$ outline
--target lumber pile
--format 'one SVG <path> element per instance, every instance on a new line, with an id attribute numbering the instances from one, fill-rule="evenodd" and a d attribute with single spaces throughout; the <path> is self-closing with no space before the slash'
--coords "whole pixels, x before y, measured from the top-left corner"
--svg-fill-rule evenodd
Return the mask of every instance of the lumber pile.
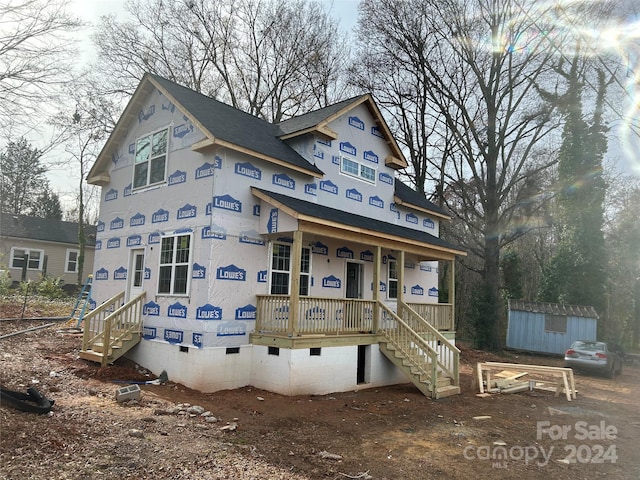
<path id="1" fill-rule="evenodd" d="M 555 397 L 564 392 L 568 402 L 576 398 L 577 393 L 572 369 L 568 368 L 496 362 L 478 362 L 476 370 L 480 396 L 486 396 L 485 393 L 515 393 L 535 389 L 555 392 Z M 527 375 L 535 375 L 536 379 L 528 378 Z"/>

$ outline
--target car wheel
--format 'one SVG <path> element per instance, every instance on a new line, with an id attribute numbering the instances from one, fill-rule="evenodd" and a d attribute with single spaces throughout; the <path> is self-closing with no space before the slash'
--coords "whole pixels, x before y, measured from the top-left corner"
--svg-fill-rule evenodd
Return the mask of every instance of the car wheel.
<path id="1" fill-rule="evenodd" d="M 616 371 L 615 364 L 612 364 L 610 368 L 607 372 L 607 377 L 612 379 L 613 378 L 614 378 Z"/>
<path id="2" fill-rule="evenodd" d="M 623 370 L 623 364 L 624 363 L 620 362 L 618 370 L 616 371 L 616 375 L 621 375 Z"/>

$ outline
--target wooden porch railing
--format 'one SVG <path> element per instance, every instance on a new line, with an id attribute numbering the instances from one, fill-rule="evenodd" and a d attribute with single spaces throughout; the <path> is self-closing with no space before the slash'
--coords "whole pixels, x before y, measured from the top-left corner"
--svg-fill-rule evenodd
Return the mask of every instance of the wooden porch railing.
<path id="1" fill-rule="evenodd" d="M 122 304 L 125 292 L 121 292 L 105 302 L 85 316 L 82 347 L 83 351 L 93 350 L 95 345 L 99 345 L 103 353 L 102 366 L 116 358 L 108 353 L 130 340 L 134 336 L 140 337 L 142 325 L 142 310 L 146 292 L 140 294 L 126 303 Z M 126 353 L 125 349 L 122 354 Z"/>
<path id="2" fill-rule="evenodd" d="M 419 316 L 425 320 L 436 329 L 440 331 L 454 331 L 453 306 L 454 305 L 446 303 L 407 303 L 407 305 L 415 311 Z"/>
<path id="3" fill-rule="evenodd" d="M 369 332 L 373 332 L 373 314 L 375 302 L 367 300 L 341 298 L 337 299 L 317 297 L 299 297 L 299 305 L 295 325 L 290 320 L 290 297 L 286 295 L 257 295 L 256 332 L 266 332 L 285 335 L 332 334 L 336 335 Z"/>

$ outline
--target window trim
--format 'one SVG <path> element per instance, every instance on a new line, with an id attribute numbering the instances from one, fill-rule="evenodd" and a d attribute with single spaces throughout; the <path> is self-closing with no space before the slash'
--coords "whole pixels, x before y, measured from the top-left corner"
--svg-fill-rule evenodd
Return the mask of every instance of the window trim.
<path id="1" fill-rule="evenodd" d="M 169 296 L 180 297 L 189 297 L 190 293 L 192 272 L 192 260 L 194 252 L 194 237 L 193 232 L 182 232 L 163 235 L 161 238 L 158 256 L 158 279 L 156 287 L 157 295 L 165 297 Z M 171 263 L 162 263 L 162 256 L 163 250 L 162 245 L 164 240 L 170 238 L 177 239 L 181 237 L 189 237 L 189 252 L 187 261 L 183 262 L 176 262 L 176 258 L 178 247 L 178 241 L 174 242 L 172 249 L 172 259 Z M 186 278 L 186 287 L 184 293 L 175 293 L 175 267 L 181 265 L 187 265 Z M 161 272 L 163 266 L 171 265 L 170 292 L 160 292 L 160 283 L 162 279 Z"/>
<path id="2" fill-rule="evenodd" d="M 11 247 L 10 262 L 11 268 L 18 269 L 22 269 L 24 266 L 15 266 L 14 261 L 18 258 L 14 255 L 16 250 L 21 251 L 29 255 L 29 259 L 27 261 L 27 270 L 34 271 L 43 271 L 44 253 L 46 252 L 42 249 L 35 249 L 16 247 Z M 30 253 L 32 252 L 39 252 L 38 265 L 35 269 L 29 266 L 32 261 Z"/>
<path id="3" fill-rule="evenodd" d="M 340 163 L 339 168 L 340 170 L 340 174 L 348 176 L 359 180 L 372 185 L 376 185 L 377 179 L 377 168 L 372 167 L 366 163 L 360 161 L 354 158 L 347 155 L 342 154 L 340 157 Z M 346 160 L 358 165 L 358 173 L 357 175 L 349 171 L 344 168 L 344 161 Z M 363 169 L 368 169 L 372 171 L 372 178 L 371 179 L 366 176 L 363 176 Z"/>
<path id="4" fill-rule="evenodd" d="M 271 293 L 273 286 L 273 272 L 287 274 L 287 293 L 283 293 L 282 295 L 291 295 L 291 273 L 293 266 L 291 260 L 291 254 L 292 248 L 291 244 L 284 242 L 271 242 L 269 254 L 269 283 L 268 290 L 271 295 L 279 295 L 277 294 Z M 289 254 L 288 258 L 289 268 L 288 270 L 279 270 L 273 268 L 273 262 L 274 246 L 277 245 L 283 245 L 289 247 Z M 302 263 L 300 274 L 301 277 L 307 277 L 307 281 L 306 284 L 308 293 L 305 294 L 299 293 L 300 296 L 309 296 L 311 291 L 311 281 L 312 259 L 312 255 L 311 248 L 303 247 L 302 249 L 300 262 L 303 259 L 306 251 L 308 256 L 308 271 L 306 272 L 302 271 Z M 301 281 L 300 285 L 301 289 L 303 285 Z"/>
<path id="5" fill-rule="evenodd" d="M 78 273 L 78 260 L 80 255 L 80 251 L 77 249 L 66 249 L 64 272 L 67 273 L 71 274 Z M 69 270 L 70 255 L 71 253 L 75 253 L 76 254 L 76 258 L 74 262 L 75 268 L 74 270 Z"/>
<path id="6" fill-rule="evenodd" d="M 160 185 L 167 182 L 168 160 L 169 152 L 170 130 L 170 126 L 166 126 L 147 133 L 136 138 L 134 144 L 134 151 L 132 175 L 132 191 L 138 191 L 150 187 Z M 151 183 L 151 168 L 150 168 L 152 161 L 163 157 L 160 155 L 152 156 L 153 140 L 153 136 L 158 133 L 163 131 L 166 132 L 166 149 L 164 153 L 164 168 L 163 179 L 159 181 Z M 143 162 L 138 162 L 136 161 L 138 145 L 138 142 L 147 137 L 149 137 L 150 145 L 149 157 L 144 161 L 147 165 L 146 181 L 145 185 L 135 186 L 136 172 L 136 166 L 143 163 Z"/>

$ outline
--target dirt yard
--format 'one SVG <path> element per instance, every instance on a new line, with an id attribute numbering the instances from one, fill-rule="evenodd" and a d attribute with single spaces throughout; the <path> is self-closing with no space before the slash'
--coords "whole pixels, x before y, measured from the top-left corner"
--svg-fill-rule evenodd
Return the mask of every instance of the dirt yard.
<path id="1" fill-rule="evenodd" d="M 5 388 L 24 392 L 31 385 L 56 402 L 50 414 L 41 415 L 21 412 L 4 404 L 0 409 L 0 479 L 389 479 L 489 478 L 546 479 L 640 479 L 640 368 L 628 366 L 615 380 L 576 374 L 578 398 L 570 402 L 549 392 L 536 391 L 479 398 L 471 380 L 474 362 L 493 360 L 561 366 L 559 358 L 514 354 L 497 357 L 463 347 L 461 395 L 434 401 L 425 397 L 410 384 L 327 395 L 286 397 L 248 387 L 203 395 L 170 381 L 162 385 L 142 385 L 141 401 L 119 405 L 114 396 L 119 387 L 155 379 L 133 364 L 119 361 L 104 369 L 78 358 L 81 338 L 58 332 L 61 323 L 47 328 L 0 339 L 0 384 Z M 0 336 L 44 323 L 40 321 L 0 321 Z"/>

